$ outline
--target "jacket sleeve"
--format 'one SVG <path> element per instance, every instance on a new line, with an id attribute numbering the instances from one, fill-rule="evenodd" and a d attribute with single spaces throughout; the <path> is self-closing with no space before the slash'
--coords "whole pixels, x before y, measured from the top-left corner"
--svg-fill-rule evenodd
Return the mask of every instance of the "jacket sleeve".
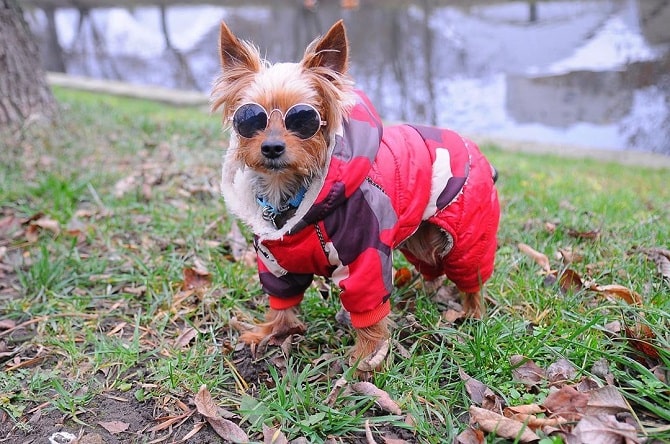
<path id="1" fill-rule="evenodd" d="M 340 297 L 344 307 L 351 315 L 352 323 L 355 328 L 367 327 L 379 321 L 390 312 L 389 300 L 392 288 L 392 242 L 397 224 L 397 218 L 388 197 L 378 188 L 366 182 L 340 207 L 324 221 L 326 232 L 332 243 L 331 264 L 335 266 L 332 276 L 333 281 L 342 289 Z"/>
<path id="2" fill-rule="evenodd" d="M 276 276 L 268 269 L 263 260 L 259 256 L 258 265 L 259 277 L 263 291 L 269 295 L 270 303 L 270 307 L 277 310 L 284 310 L 297 305 L 303 300 L 304 293 L 311 283 L 313 279 L 313 275 L 309 274 L 287 273 L 282 275 Z"/>

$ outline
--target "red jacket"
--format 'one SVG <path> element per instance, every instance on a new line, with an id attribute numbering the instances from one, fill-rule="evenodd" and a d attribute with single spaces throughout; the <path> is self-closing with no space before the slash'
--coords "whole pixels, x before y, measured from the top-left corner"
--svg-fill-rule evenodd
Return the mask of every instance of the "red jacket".
<path id="1" fill-rule="evenodd" d="M 240 205 L 238 198 L 244 174 L 228 153 L 224 162 L 223 194 L 230 209 L 253 227 L 261 284 L 270 297 L 270 306 L 275 309 L 285 309 L 299 304 L 314 274 L 330 277 L 341 289 L 341 301 L 357 328 L 366 327 L 379 321 L 389 313 L 392 287 L 392 251 L 415 232 L 421 222 L 427 220 L 438 225 L 453 237 L 454 244 L 441 269 L 433 269 L 405 251 L 407 258 L 429 279 L 445 274 L 463 291 L 474 292 L 489 278 L 493 270 L 499 209 L 493 177 L 493 169 L 474 144 L 451 131 L 429 127 L 402 125 L 382 127 L 381 121 L 366 96 L 359 92 L 360 98 L 335 140 L 326 175 L 310 187 L 295 216 L 279 231 L 257 219 L 259 209 L 250 204 Z"/>

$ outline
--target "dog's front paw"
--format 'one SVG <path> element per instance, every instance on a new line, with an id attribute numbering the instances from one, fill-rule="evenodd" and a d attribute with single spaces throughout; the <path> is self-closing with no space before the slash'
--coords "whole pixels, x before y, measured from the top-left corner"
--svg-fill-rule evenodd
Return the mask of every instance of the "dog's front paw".
<path id="1" fill-rule="evenodd" d="M 306 330 L 305 325 L 299 321 L 295 308 L 290 308 L 285 310 L 276 310 L 270 309 L 266 315 L 266 322 L 252 326 L 249 328 L 243 328 L 239 337 L 239 341 L 252 346 L 259 345 L 281 345 L 287 337 L 297 334 L 304 334 Z M 238 322 L 237 325 L 243 325 Z"/>
<path id="2" fill-rule="evenodd" d="M 383 369 L 389 350 L 389 339 L 385 339 L 376 345 L 376 347 L 371 351 L 358 346 L 358 343 L 352 350 L 350 356 L 350 365 L 356 368 L 356 376 L 362 380 L 367 380 L 371 379 L 373 373 Z"/>
<path id="3" fill-rule="evenodd" d="M 351 348 L 349 363 L 356 368 L 356 374 L 360 379 L 367 380 L 371 378 L 373 372 L 383 369 L 388 353 L 390 334 L 388 324 L 388 320 L 385 318 L 375 324 L 364 328 L 356 328 L 356 344 Z"/>
<path id="4" fill-rule="evenodd" d="M 484 314 L 484 306 L 483 297 L 480 291 L 473 293 L 462 293 L 462 302 L 463 310 L 467 317 L 478 319 L 483 318 Z"/>

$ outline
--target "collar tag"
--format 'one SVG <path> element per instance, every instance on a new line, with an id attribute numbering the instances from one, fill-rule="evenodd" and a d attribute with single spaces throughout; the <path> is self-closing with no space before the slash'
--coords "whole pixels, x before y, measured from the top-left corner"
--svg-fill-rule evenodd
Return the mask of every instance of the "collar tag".
<path id="1" fill-rule="evenodd" d="M 303 185 L 296 195 L 285 203 L 277 207 L 268 202 L 265 196 L 257 196 L 256 198 L 257 202 L 262 209 L 262 217 L 266 220 L 272 222 L 276 228 L 276 223 L 275 221 L 278 216 L 292 208 L 298 208 L 306 193 L 306 189 Z"/>

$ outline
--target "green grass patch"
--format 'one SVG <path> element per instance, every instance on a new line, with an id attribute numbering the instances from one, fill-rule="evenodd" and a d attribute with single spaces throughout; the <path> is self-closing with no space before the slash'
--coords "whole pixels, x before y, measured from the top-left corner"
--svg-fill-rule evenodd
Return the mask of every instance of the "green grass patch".
<path id="1" fill-rule="evenodd" d="M 262 318 L 266 301 L 256 281 L 256 269 L 232 260 L 226 237 L 232 225 L 218 191 L 220 163 L 226 140 L 218 118 L 198 109 L 176 108 L 149 102 L 55 88 L 62 112 L 56 125 L 30 124 L 18 139 L 3 138 L 0 154 L 0 416 L 0 431 L 19 437 L 45 436 L 49 421 L 76 425 L 72 430 L 95 428 L 105 399 L 123 399 L 129 409 L 146 411 L 144 424 L 131 423 L 135 433 L 156 426 L 154 419 L 182 414 L 203 383 L 219 406 L 236 414 L 235 421 L 255 440 L 262 440 L 263 426 L 278 427 L 290 439 L 304 437 L 315 444 L 335 435 L 349 442 L 363 442 L 366 421 L 376 438 L 398 436 L 410 442 L 447 443 L 467 427 L 469 400 L 459 369 L 487 385 L 509 405 L 542 403 L 553 389 L 545 380 L 530 388 L 514 379 L 513 355 L 523 355 L 544 369 L 564 357 L 577 367 L 575 382 L 586 377 L 606 384 L 602 366 L 633 408 L 640 431 L 659 441 L 670 440 L 670 389 L 666 383 L 670 364 L 670 286 L 641 248 L 670 248 L 670 195 L 667 171 L 551 156 L 510 153 L 489 145 L 483 149 L 500 172 L 499 191 L 503 208 L 496 272 L 486 287 L 491 301 L 486 319 L 453 325 L 444 320 L 441 307 L 417 285 L 395 290 L 395 328 L 388 369 L 375 375 L 374 383 L 397 401 L 405 417 L 383 412 L 370 396 L 345 392 L 329 405 L 325 401 L 338 377 L 353 377 L 343 358 L 353 341 L 350 329 L 334 321 L 339 305 L 335 292 L 325 300 L 316 288 L 310 289 L 301 309 L 309 330 L 287 357 L 276 347 L 258 361 L 236 345 L 237 333 L 229 324 L 233 317 L 246 321 Z M 572 269 L 584 279 L 601 285 L 620 284 L 639 294 L 644 302 L 639 308 L 585 289 L 564 292 L 541 272 L 541 268 L 516 248 L 522 242 L 547 255 L 554 270 Z M 211 273 L 212 285 L 207 290 L 189 292 L 183 288 L 184 269 L 202 265 Z M 653 335 L 641 338 L 656 354 L 646 354 L 626 335 L 642 325 Z M 150 435 L 121 435 L 145 443 L 168 432 L 166 428 Z M 194 423 L 183 422 L 169 430 L 182 438 Z M 561 257 L 561 251 L 575 258 L 569 265 Z M 399 268 L 407 264 L 397 256 Z"/>

